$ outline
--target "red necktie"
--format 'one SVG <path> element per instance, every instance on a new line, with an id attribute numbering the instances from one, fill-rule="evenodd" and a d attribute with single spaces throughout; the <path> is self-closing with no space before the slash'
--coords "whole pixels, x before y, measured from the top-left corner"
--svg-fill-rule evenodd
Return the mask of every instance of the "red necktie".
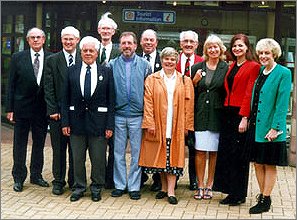
<path id="1" fill-rule="evenodd" d="M 190 77 L 190 58 L 187 58 L 185 65 L 185 69 L 184 74 L 185 75 L 189 77 Z"/>

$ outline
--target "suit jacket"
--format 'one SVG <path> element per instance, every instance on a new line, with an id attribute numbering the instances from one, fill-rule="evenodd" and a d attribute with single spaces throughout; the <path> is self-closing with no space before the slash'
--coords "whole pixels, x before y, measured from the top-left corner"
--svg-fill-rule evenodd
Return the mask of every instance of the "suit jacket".
<path id="1" fill-rule="evenodd" d="M 230 66 L 225 78 L 224 86 L 226 91 L 226 95 L 224 103 L 225 106 L 228 106 L 239 107 L 240 109 L 239 115 L 249 117 L 250 113 L 250 103 L 252 95 L 252 91 L 255 81 L 259 74 L 260 68 L 260 64 L 254 61 L 246 61 L 240 68 L 236 74 L 234 78 L 234 80 L 231 91 L 229 90 L 228 83 L 227 79 L 230 73 L 230 72 L 236 63 L 237 62 L 233 62 Z"/>
<path id="2" fill-rule="evenodd" d="M 47 104 L 47 115 L 49 115 L 62 112 L 61 111 L 62 93 L 67 74 L 67 68 L 68 70 L 67 63 L 63 51 L 61 51 L 48 57 L 47 58 L 45 63 L 44 82 L 45 100 Z M 80 63 L 81 61 L 81 57 L 79 53 L 79 51 L 77 51 L 75 61 L 76 59 L 76 63 Z"/>
<path id="3" fill-rule="evenodd" d="M 38 85 L 34 73 L 31 56 L 30 54 L 30 50 L 26 50 L 13 54 L 10 67 L 10 73 L 9 77 L 7 97 L 6 112 L 14 112 L 14 116 L 22 118 L 29 118 L 36 114 L 42 115 L 46 116 L 46 104 L 44 98 L 44 89 L 43 85 L 44 77 L 44 66 L 43 69 L 40 85 Z M 53 53 L 51 53 L 44 50 L 44 58 Z"/>
<path id="4" fill-rule="evenodd" d="M 105 130 L 114 130 L 114 115 L 115 95 L 113 73 L 112 75 L 111 69 L 103 65 L 97 64 L 97 85 L 94 92 L 89 100 L 86 101 L 81 91 L 80 80 L 80 75 L 82 66 L 82 62 L 81 62 L 68 68 L 67 75 L 68 75 L 65 83 L 62 101 L 62 127 L 71 127 L 71 134 L 82 135 L 105 136 Z"/>
<path id="5" fill-rule="evenodd" d="M 121 53 L 118 47 L 114 44 L 112 44 L 112 47 L 110 56 L 108 61 L 103 64 L 105 64 L 110 61 L 110 60 L 115 58 L 121 54 Z M 101 53 L 100 49 L 101 51 L 101 47 L 98 52 L 98 54 L 97 63 L 101 63 L 101 61 L 100 58 L 101 60 L 100 53 Z"/>
<path id="6" fill-rule="evenodd" d="M 255 142 L 268 142 L 265 136 L 271 128 L 277 130 L 284 132 L 276 138 L 273 142 L 286 141 L 286 118 L 287 114 L 290 95 L 292 78 L 291 71 L 287 68 L 278 64 L 269 75 L 261 89 L 259 95 L 258 108 L 256 121 L 255 136 Z"/>
<path id="7" fill-rule="evenodd" d="M 181 57 L 182 53 L 180 53 L 179 56 L 178 60 L 179 58 L 176 69 L 177 71 L 182 73 L 183 75 L 181 65 Z M 196 54 L 194 54 L 194 64 L 199 63 L 197 62 L 202 62 L 203 60 L 203 58 Z"/>
<path id="8" fill-rule="evenodd" d="M 220 132 L 221 120 L 221 111 L 224 105 L 225 92 L 224 87 L 224 79 L 228 69 L 227 63 L 223 61 L 220 61 L 217 66 L 212 79 L 210 85 L 206 85 L 205 81 L 206 77 L 202 77 L 202 78 L 198 83 L 196 87 L 194 87 L 195 95 L 195 108 L 194 113 L 195 111 L 194 123 L 195 131 L 204 131 L 208 130 L 216 132 Z M 194 64 L 191 68 L 192 78 L 193 78 L 198 69 L 206 69 L 206 62 L 204 61 Z"/>

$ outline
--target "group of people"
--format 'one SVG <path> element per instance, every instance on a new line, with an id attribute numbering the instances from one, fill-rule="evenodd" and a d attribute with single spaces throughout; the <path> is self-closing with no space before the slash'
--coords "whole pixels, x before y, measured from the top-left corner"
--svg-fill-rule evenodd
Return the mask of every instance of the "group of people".
<path id="1" fill-rule="evenodd" d="M 30 168 L 30 183 L 49 188 L 49 183 L 42 178 L 43 160 L 43 151 L 47 130 L 49 124 L 53 153 L 52 170 L 54 179 L 52 193 L 59 196 L 65 192 L 66 180 L 72 192 L 70 201 L 74 202 L 83 197 L 87 189 L 86 169 L 85 165 L 87 150 L 91 163 L 91 181 L 90 188 L 92 201 L 100 201 L 103 188 L 112 189 L 111 197 L 121 197 L 125 192 L 129 194 L 130 199 L 137 200 L 141 198 L 141 189 L 147 180 L 149 174 L 153 174 L 153 183 L 149 189 L 156 192 L 155 199 L 166 198 L 170 204 L 178 204 L 175 192 L 179 177 L 183 175 L 185 163 L 185 146 L 188 147 L 189 190 L 194 190 L 194 200 L 211 199 L 215 190 L 228 195 L 219 204 L 234 206 L 244 203 L 247 195 L 250 162 L 254 162 L 260 192 L 257 198 L 257 204 L 248 210 L 251 214 L 267 212 L 272 204 L 270 196 L 276 180 L 277 172 L 276 166 L 287 166 L 286 141 L 286 119 L 292 78 L 290 70 L 275 62 L 281 55 L 280 45 L 274 40 L 270 38 L 261 39 L 256 46 L 256 57 L 247 36 L 243 34 L 237 34 L 232 37 L 230 52 L 234 61 L 229 65 L 225 62 L 226 48 L 220 38 L 213 34 L 209 35 L 203 44 L 203 58 L 194 53 L 199 45 L 198 34 L 191 30 L 180 32 L 180 53 L 172 47 L 164 47 L 160 54 L 157 50 L 158 41 L 156 32 L 151 29 L 144 30 L 140 38 L 142 54 L 136 54 L 137 44 L 137 36 L 132 32 L 122 32 L 119 38 L 119 49 L 111 42 L 118 25 L 109 17 L 110 13 L 105 13 L 97 24 L 101 42 L 96 37 L 88 36 L 80 39 L 80 31 L 70 25 L 61 30 L 62 51 L 52 54 L 43 49 L 45 34 L 41 29 L 34 27 L 27 32 L 27 41 L 31 49 L 16 53 L 12 57 L 6 108 L 8 120 L 14 124 L 13 167 L 14 191 L 21 192 L 27 175 L 26 156 L 29 132 L 31 128 L 33 141 Z M 131 151 L 131 158 L 128 172 L 126 161 L 126 148 L 129 140 Z M 207 179 L 205 177 L 207 161 Z"/>

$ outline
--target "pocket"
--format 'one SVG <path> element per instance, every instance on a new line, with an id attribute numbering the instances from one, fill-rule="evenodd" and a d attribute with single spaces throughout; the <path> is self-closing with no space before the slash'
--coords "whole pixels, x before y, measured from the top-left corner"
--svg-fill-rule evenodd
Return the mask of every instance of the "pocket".
<path id="1" fill-rule="evenodd" d="M 157 131 L 155 134 L 155 135 L 150 134 L 146 129 L 144 132 L 144 133 L 143 137 L 145 141 L 155 142 L 159 142 L 160 140 L 158 139 L 160 139 Z"/>

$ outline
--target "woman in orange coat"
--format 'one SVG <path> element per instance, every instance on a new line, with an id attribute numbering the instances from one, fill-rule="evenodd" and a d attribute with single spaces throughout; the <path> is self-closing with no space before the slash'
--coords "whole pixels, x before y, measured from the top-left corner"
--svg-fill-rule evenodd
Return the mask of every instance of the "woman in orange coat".
<path id="1" fill-rule="evenodd" d="M 162 188 L 156 195 L 156 199 L 161 199 L 167 197 L 170 204 L 178 204 L 174 190 L 177 176 L 183 175 L 183 169 L 185 161 L 185 149 L 184 145 L 187 132 L 194 129 L 194 91 L 191 79 L 188 77 L 183 77 L 182 74 L 175 70 L 178 59 L 178 54 L 176 50 L 170 47 L 165 47 L 160 54 L 162 70 L 148 76 L 145 82 L 144 111 L 143 122 L 142 126 L 143 130 L 143 135 L 139 163 L 140 166 L 144 167 L 144 172 L 149 173 L 160 173 L 161 176 Z"/>

